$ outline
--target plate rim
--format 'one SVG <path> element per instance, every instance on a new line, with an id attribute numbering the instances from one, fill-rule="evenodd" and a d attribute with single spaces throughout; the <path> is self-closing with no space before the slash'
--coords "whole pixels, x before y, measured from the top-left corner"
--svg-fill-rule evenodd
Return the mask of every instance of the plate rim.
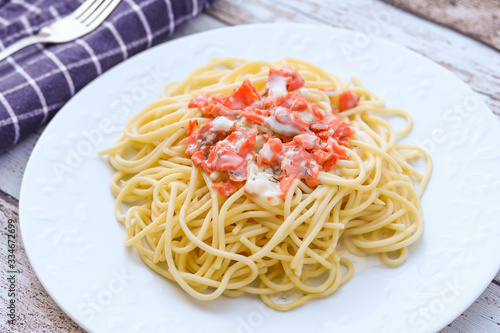
<path id="1" fill-rule="evenodd" d="M 339 33 L 355 34 L 359 33 L 367 35 L 374 41 L 395 47 L 405 52 L 410 52 L 428 65 L 443 71 L 455 81 L 468 89 L 475 94 L 477 94 L 470 86 L 447 68 L 435 62 L 429 58 L 411 49 L 396 42 L 391 41 L 359 31 L 319 24 L 297 23 L 253 23 L 217 28 L 188 35 L 166 41 L 144 51 L 138 53 L 116 65 L 94 79 L 86 85 L 66 102 L 63 106 L 51 119 L 33 147 L 32 152 L 41 148 L 41 139 L 50 134 L 53 127 L 57 125 L 57 121 L 62 113 L 71 106 L 70 102 L 79 96 L 84 95 L 97 80 L 104 80 L 108 77 L 120 72 L 133 59 L 157 52 L 163 48 L 168 48 L 183 41 L 196 38 L 233 31 L 264 28 L 274 29 L 291 27 L 295 29 L 300 28 L 328 31 L 335 31 Z M 33 167 L 34 159 L 31 152 L 23 174 L 19 198 L 19 225 L 23 245 L 31 267 L 35 273 L 37 278 L 52 299 L 67 316 L 85 330 L 91 331 L 87 324 L 79 318 L 72 315 L 72 311 L 67 311 L 65 305 L 61 303 L 61 300 L 54 296 L 49 284 L 41 279 L 39 270 L 33 263 L 33 250 L 27 250 L 32 247 L 27 242 L 23 236 L 27 224 L 22 221 L 28 219 L 25 205 L 27 194 L 27 175 Z M 429 327 L 442 329 L 472 305 L 477 298 L 484 292 L 500 269 L 500 254 L 495 265 L 488 265 L 491 274 L 487 275 L 487 279 L 483 277 L 483 283 L 476 282 L 468 288 L 475 290 L 471 293 L 476 297 L 455 307 L 461 311 L 455 315 L 441 316 L 441 320 L 436 320 L 442 324 Z M 488 117 L 498 123 L 491 109 L 481 98 L 480 103 L 489 110 Z"/>

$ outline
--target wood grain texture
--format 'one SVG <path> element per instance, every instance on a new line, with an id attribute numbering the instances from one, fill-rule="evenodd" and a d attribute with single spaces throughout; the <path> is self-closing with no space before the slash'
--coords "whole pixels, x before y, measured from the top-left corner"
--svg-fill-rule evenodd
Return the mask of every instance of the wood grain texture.
<path id="1" fill-rule="evenodd" d="M 16 300 L 17 312 L 19 316 L 17 324 L 13 326 L 8 325 L 5 321 L 0 321 L 0 332 L 74 332 L 79 333 L 84 331 L 55 304 L 38 280 L 28 261 L 21 239 L 19 228 L 17 228 L 16 259 L 19 271 L 17 285 L 18 295 Z M 496 326 L 500 327 L 500 282 L 490 284 L 480 297 L 459 317 L 439 333 L 491 332 L 495 332 Z M 0 224 L 1 228 L 0 235 L 0 267 L 5 268 L 7 264 L 7 257 L 6 226 L 8 219 L 13 219 L 19 224 L 17 206 L 10 203 L 0 198 Z M 0 281 L 0 290 L 7 290 L 5 272 Z M 4 309 L 7 301 L 6 293 L 1 293 L 0 298 L 0 303 Z"/>
<path id="2" fill-rule="evenodd" d="M 382 0 L 392 5 L 421 17 L 443 25 L 458 31 L 466 35 L 483 42 L 500 51 L 500 2 L 497 0 L 444 0 L 424 1 L 402 0 Z"/>
<path id="3" fill-rule="evenodd" d="M 25 168 L 32 150 L 37 141 L 44 129 L 45 128 L 41 128 L 26 138 L 8 151 L 0 155 L 0 190 L 13 197 L 19 199 L 21 184 Z M 212 29 L 227 26 L 215 18 L 206 14 L 202 14 L 188 24 L 181 25 L 169 39 L 169 40 Z"/>
<path id="4" fill-rule="evenodd" d="M 237 0 L 221 0 L 209 9 L 209 13 L 227 24 L 234 25 L 246 23 L 279 22 L 293 22 L 322 24 L 364 32 L 371 36 L 380 37 L 407 47 L 433 60 L 448 69 L 471 87 L 488 105 L 495 114 L 500 117 L 500 58 L 497 51 L 481 43 L 461 34 L 397 9 L 381 1 L 367 0 L 348 1 L 334 0 L 327 1 L 311 0 L 255 0 L 251 1 Z"/>
<path id="5" fill-rule="evenodd" d="M 0 155 L 0 188 L 2 191 L 15 198 L 19 198 L 21 183 L 25 168 L 32 150 L 42 132 L 42 129 L 33 133 L 6 152 Z"/>
<path id="6" fill-rule="evenodd" d="M 440 331 L 440 333 L 447 333 L 492 332 L 500 332 L 500 286 L 496 284 L 492 283 L 488 287 L 476 301 L 462 314 L 445 328 Z"/>
<path id="7" fill-rule="evenodd" d="M 295 22 L 317 24 L 323 24 L 360 31 L 401 44 L 441 64 L 471 86 L 486 102 L 496 115 L 500 115 L 500 54 L 491 48 L 466 36 L 400 10 L 381 1 L 369 0 L 343 1 L 337 0 L 220 0 L 209 11 L 178 30 L 172 38 L 178 37 L 223 26 L 260 22 Z M 19 265 L 22 272 L 19 276 L 19 301 L 20 325 L 13 330 L 0 321 L 0 332 L 83 332 L 78 326 L 60 310 L 43 288 L 34 274 L 19 241 Z M 40 133 L 35 133 L 12 150 L 0 156 L 0 223 L 1 229 L 0 254 L 0 265 L 4 265 L 6 238 L 5 229 L 8 218 L 17 219 L 17 201 L 22 177 L 28 157 Z M 496 278 L 470 308 L 444 329 L 440 333 L 500 332 L 500 271 Z M 380 29 L 376 31 L 370 30 L 374 22 L 381 22 Z M 4 292 L 0 296 L 0 304 L 5 305 L 6 296 Z M 5 279 L 2 275 L 1 289 L 5 289 Z"/>
<path id="8" fill-rule="evenodd" d="M 371 0 L 362 0 L 347 2 L 336 0 L 327 1 L 311 0 L 254 0 L 250 1 L 238 0 L 220 0 L 208 11 L 210 15 L 203 14 L 190 23 L 183 26 L 171 37 L 174 38 L 223 26 L 263 22 L 295 22 L 327 25 L 362 31 L 369 30 L 370 22 L 377 22 L 377 17 L 384 23 L 381 30 L 371 34 L 403 45 L 418 52 L 444 66 L 468 84 L 480 95 L 500 120 L 500 56 L 498 52 L 472 39 L 397 9 L 383 2 Z M 32 135 L 8 152 L 0 155 L 0 189 L 18 199 L 22 176 L 30 153 L 41 131 Z"/>

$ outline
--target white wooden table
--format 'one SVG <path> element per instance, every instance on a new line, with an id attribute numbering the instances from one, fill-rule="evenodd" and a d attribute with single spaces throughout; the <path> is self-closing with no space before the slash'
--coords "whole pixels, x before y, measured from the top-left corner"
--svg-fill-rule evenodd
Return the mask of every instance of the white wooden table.
<path id="1" fill-rule="evenodd" d="M 422 54 L 452 71 L 482 97 L 496 115 L 500 118 L 500 54 L 497 50 L 454 31 L 398 9 L 380 1 L 372 0 L 343 1 L 318 0 L 221 0 L 210 9 L 189 24 L 180 28 L 172 38 L 220 27 L 242 24 L 266 22 L 295 22 L 328 25 L 366 32 L 402 45 Z M 18 323 L 13 331 L 26 332 L 79 332 L 84 331 L 60 310 L 41 285 L 30 266 L 21 243 L 18 241 L 17 262 L 19 269 L 17 290 Z M 6 227 L 8 219 L 18 220 L 18 200 L 23 173 L 30 154 L 42 130 L 39 130 L 8 152 L 0 155 L 0 200 L 1 242 L 0 267 L 6 267 L 7 242 Z M 464 313 L 442 330 L 442 332 L 500 332 L 500 273 L 495 278 L 483 293 Z M 6 291 L 7 281 L 4 273 L 0 281 L 2 305 L 0 312 L 0 331 L 7 332 L 13 329 L 6 324 L 5 313 Z M 375 30 L 370 23 L 377 18 L 385 23 Z"/>

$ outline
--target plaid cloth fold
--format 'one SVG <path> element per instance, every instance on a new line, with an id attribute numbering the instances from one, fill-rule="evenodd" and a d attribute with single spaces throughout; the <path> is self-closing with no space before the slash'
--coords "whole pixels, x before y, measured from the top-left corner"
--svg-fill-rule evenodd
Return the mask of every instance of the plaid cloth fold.
<path id="1" fill-rule="evenodd" d="M 43 125 L 77 92 L 100 74 L 133 55 L 165 40 L 177 26 L 191 19 L 216 0 L 123 0 L 103 24 L 90 34 L 69 43 L 53 45 L 35 45 L 27 48 L 0 62 L 0 154 Z M 81 4 L 83 0 L 0 0 L 0 50 L 22 38 L 34 34 L 47 24 L 71 13 Z"/>

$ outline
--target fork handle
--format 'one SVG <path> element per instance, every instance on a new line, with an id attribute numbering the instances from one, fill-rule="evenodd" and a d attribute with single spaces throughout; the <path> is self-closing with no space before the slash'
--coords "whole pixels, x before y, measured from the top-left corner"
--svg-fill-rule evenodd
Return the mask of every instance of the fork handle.
<path id="1" fill-rule="evenodd" d="M 39 37 L 40 36 L 30 36 L 23 38 L 12 44 L 0 52 L 0 61 L 4 60 L 6 58 L 16 52 L 28 46 L 39 43 L 44 42 L 44 39 Z"/>

